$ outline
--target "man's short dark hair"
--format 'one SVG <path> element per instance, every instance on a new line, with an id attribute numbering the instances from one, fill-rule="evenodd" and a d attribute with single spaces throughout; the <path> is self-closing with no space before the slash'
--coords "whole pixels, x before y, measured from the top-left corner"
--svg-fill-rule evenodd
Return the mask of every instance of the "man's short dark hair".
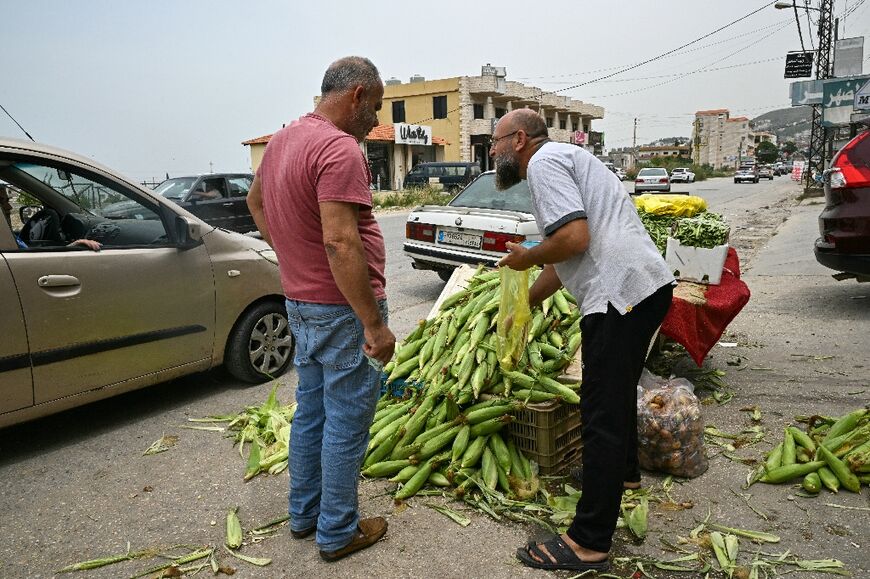
<path id="1" fill-rule="evenodd" d="M 352 56 L 342 58 L 332 63 L 328 68 L 323 78 L 321 89 L 322 96 L 335 92 L 340 92 L 350 90 L 357 86 L 361 85 L 367 88 L 382 84 L 378 69 L 368 58 Z"/>

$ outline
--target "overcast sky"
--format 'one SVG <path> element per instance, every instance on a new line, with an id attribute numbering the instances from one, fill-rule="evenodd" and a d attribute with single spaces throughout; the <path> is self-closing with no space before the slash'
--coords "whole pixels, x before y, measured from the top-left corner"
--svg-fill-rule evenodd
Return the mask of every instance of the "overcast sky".
<path id="1" fill-rule="evenodd" d="M 788 83 L 783 77 L 784 53 L 801 48 L 793 12 L 769 7 L 727 29 L 672 55 L 604 80 L 565 90 L 674 49 L 766 5 L 761 0 L 658 0 L 499 2 L 319 1 L 152 0 L 135 2 L 84 0 L 3 0 L 0 102 L 36 140 L 85 154 L 138 180 L 200 172 L 249 170 L 249 153 L 240 141 L 272 132 L 312 109 L 325 66 L 338 57 L 355 54 L 371 57 L 385 79 L 420 74 L 430 79 L 479 74 L 483 63 L 506 67 L 508 78 L 605 107 L 605 119 L 593 122 L 593 129 L 605 131 L 606 148 L 632 145 L 633 118 L 638 117 L 637 144 L 668 136 L 689 136 L 695 110 L 727 107 L 733 116 L 755 117 L 766 111 L 788 106 Z M 840 37 L 870 35 L 870 1 L 835 0 L 837 16 L 852 8 Z M 25 137 L 0 110 L 0 136 Z M 804 43 L 817 42 L 801 13 Z"/>

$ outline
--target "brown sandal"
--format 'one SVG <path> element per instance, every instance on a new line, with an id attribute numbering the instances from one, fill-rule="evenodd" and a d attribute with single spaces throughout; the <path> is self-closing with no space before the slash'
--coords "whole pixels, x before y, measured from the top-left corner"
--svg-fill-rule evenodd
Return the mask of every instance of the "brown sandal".
<path id="1" fill-rule="evenodd" d="M 359 521 L 357 534 L 353 538 L 346 546 L 335 551 L 320 551 L 320 555 L 323 560 L 330 562 L 336 561 L 351 554 L 369 547 L 377 542 L 386 533 L 387 527 L 387 521 L 382 517 L 372 517 L 374 518 L 362 519 Z"/>

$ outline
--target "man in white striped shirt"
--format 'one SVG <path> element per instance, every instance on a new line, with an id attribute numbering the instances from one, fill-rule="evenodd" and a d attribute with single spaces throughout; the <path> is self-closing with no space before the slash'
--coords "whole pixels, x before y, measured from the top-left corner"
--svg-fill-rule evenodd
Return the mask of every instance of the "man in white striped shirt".
<path id="1" fill-rule="evenodd" d="M 526 178 L 532 195 L 534 213 L 544 240 L 531 249 L 508 243 L 510 253 L 498 264 L 522 271 L 537 264 L 545 267 L 529 293 L 530 305 L 534 308 L 563 285 L 577 300 L 583 314 L 581 323 L 583 375 L 581 402 L 583 453 L 582 496 L 569 532 L 542 544 L 531 543 L 516 552 L 522 563 L 536 568 L 581 571 L 606 569 L 623 489 L 641 486 L 637 454 L 636 389 L 651 339 L 669 309 L 675 279 L 644 228 L 621 181 L 603 163 L 579 146 L 549 141 L 545 119 L 530 109 L 518 109 L 502 117 L 493 134 L 490 154 L 496 159 L 496 185 L 502 190 Z"/>

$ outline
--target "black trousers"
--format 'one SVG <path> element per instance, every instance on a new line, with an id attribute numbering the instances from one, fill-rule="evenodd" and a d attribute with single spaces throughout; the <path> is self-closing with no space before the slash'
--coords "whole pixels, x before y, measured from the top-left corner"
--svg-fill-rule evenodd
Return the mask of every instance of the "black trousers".
<path id="1" fill-rule="evenodd" d="M 606 313 L 585 315 L 581 320 L 583 369 L 581 393 L 582 442 L 582 495 L 567 535 L 582 547 L 601 552 L 609 552 L 619 513 L 624 481 L 640 481 L 637 453 L 637 386 L 652 337 L 666 315 L 671 303 L 673 287 L 669 284 L 662 287 L 623 316 L 610 304 Z"/>

